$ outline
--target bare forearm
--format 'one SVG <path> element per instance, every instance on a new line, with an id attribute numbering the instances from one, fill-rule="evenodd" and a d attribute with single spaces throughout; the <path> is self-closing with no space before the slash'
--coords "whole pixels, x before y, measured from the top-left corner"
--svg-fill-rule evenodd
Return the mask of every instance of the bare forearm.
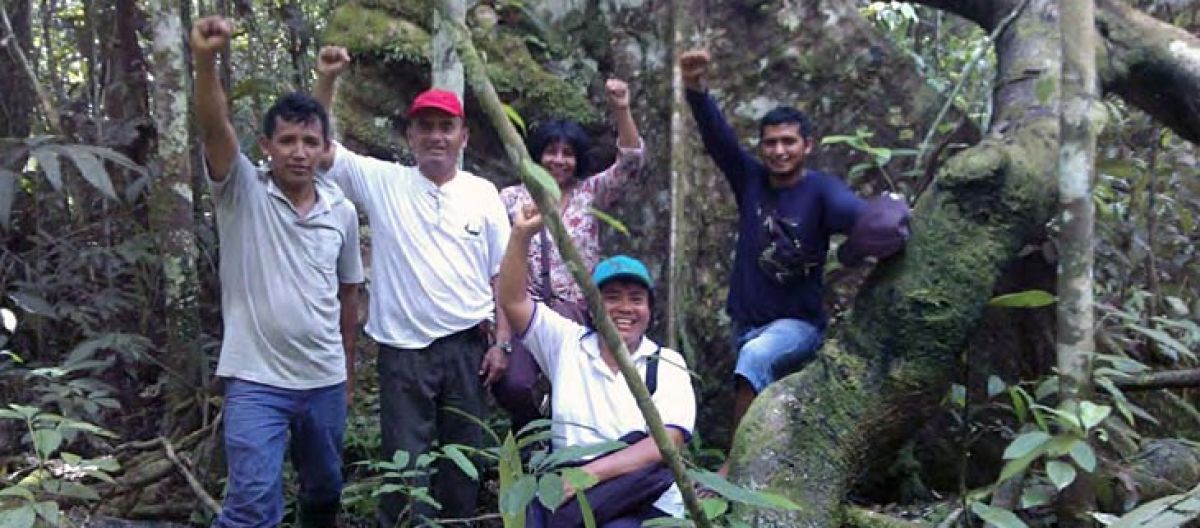
<path id="1" fill-rule="evenodd" d="M 617 145 L 622 148 L 638 148 L 641 144 L 641 138 L 635 121 L 629 106 L 624 106 L 614 109 L 614 115 L 618 135 L 617 138 Z"/>
<path id="2" fill-rule="evenodd" d="M 528 268 L 527 258 L 531 236 L 514 230 L 510 237 L 502 262 L 496 288 L 497 303 L 505 314 L 497 316 L 498 322 L 503 317 L 505 326 L 513 325 L 523 330 L 528 324 L 532 309 L 530 306 L 531 302 L 526 287 Z"/>
<path id="3" fill-rule="evenodd" d="M 337 91 L 337 76 L 318 74 L 317 80 L 313 89 L 312 95 L 316 99 L 324 106 L 328 114 L 330 123 L 330 130 L 336 129 L 335 122 L 335 117 L 333 107 Z"/>
<path id="4" fill-rule="evenodd" d="M 339 321 L 345 357 L 347 378 L 352 378 L 355 358 L 355 352 L 358 329 L 358 315 L 359 293 L 358 285 L 343 285 L 339 298 L 341 304 Z"/>
<path id="5" fill-rule="evenodd" d="M 634 444 L 612 454 L 596 459 L 581 468 L 595 476 L 601 482 L 638 470 L 652 464 L 661 462 L 663 456 L 652 438 L 647 437 Z M 677 447 L 683 445 L 684 441 L 682 433 L 676 429 L 668 428 L 668 434 Z"/>
<path id="6" fill-rule="evenodd" d="M 215 55 L 196 55 L 195 60 L 195 94 L 197 118 L 202 136 L 207 144 L 212 138 L 219 138 L 225 130 L 229 129 L 231 133 L 225 94 L 218 75 Z"/>

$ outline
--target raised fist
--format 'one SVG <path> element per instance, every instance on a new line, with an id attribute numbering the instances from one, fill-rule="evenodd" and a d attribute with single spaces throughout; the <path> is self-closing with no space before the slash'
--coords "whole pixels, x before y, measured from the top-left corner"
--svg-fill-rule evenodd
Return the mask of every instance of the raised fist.
<path id="1" fill-rule="evenodd" d="M 698 49 L 685 52 L 679 57 L 679 62 L 681 70 L 682 81 L 687 88 L 696 89 L 703 89 L 706 79 L 711 61 L 710 54 L 705 50 Z"/>
<path id="2" fill-rule="evenodd" d="M 338 46 L 325 46 L 320 49 L 318 57 L 317 68 L 318 75 L 336 77 L 345 71 L 350 62 L 350 57 L 345 47 Z"/>
<path id="3" fill-rule="evenodd" d="M 628 108 L 630 104 L 630 96 L 628 86 L 626 82 L 622 80 L 613 78 L 606 81 L 605 88 L 605 92 L 609 105 L 613 108 Z"/>
<path id="4" fill-rule="evenodd" d="M 193 54 L 212 56 L 222 51 L 229 42 L 232 32 L 232 26 L 230 22 L 219 16 L 212 16 L 198 19 L 193 25 L 190 37 L 190 43 Z"/>
<path id="5" fill-rule="evenodd" d="M 514 231 L 528 235 L 539 232 L 543 227 L 543 219 L 536 205 L 528 204 L 523 207 L 521 211 L 514 215 L 513 222 L 513 227 Z"/>

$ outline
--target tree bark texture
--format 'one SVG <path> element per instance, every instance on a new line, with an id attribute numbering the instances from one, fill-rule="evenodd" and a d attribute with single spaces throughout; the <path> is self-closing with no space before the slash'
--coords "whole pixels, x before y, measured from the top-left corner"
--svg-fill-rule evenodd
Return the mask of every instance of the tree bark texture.
<path id="1" fill-rule="evenodd" d="M 157 132 L 157 155 L 154 160 L 157 178 L 151 186 L 149 201 L 151 227 L 158 239 L 161 256 L 167 342 L 164 356 L 166 365 L 175 372 L 168 377 L 168 408 L 173 409 L 193 396 L 200 385 L 202 356 L 198 349 L 199 312 L 198 307 L 197 241 L 194 233 L 193 174 L 190 161 L 189 112 L 190 79 L 183 48 L 186 33 L 182 24 L 182 4 L 173 0 L 154 0 L 146 4 L 152 27 L 151 62 L 153 75 L 154 119 Z M 193 425 L 189 419 L 178 420 L 168 413 L 164 426 L 166 431 Z"/>
<path id="2" fill-rule="evenodd" d="M 1094 170 L 1099 105 L 1096 75 L 1094 5 L 1093 0 L 1062 0 L 1059 21 L 1062 53 L 1061 76 L 1060 140 L 1058 162 L 1058 190 L 1059 212 L 1056 355 L 1060 382 L 1060 406 L 1076 410 L 1081 402 L 1092 394 L 1092 358 L 1095 353 L 1094 324 L 1093 238 L 1095 217 L 1092 190 Z M 1059 522 L 1066 526 L 1092 526 L 1088 512 L 1094 508 L 1094 492 L 1088 475 L 1081 475 L 1062 492 L 1057 503 Z"/>

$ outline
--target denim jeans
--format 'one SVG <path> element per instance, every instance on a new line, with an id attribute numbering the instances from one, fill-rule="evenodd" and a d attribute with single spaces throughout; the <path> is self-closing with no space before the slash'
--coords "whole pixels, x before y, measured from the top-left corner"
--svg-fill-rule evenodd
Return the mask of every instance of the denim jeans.
<path id="1" fill-rule="evenodd" d="M 341 449 L 347 413 L 344 383 L 310 390 L 289 390 L 232 378 L 225 378 L 224 437 L 228 471 L 228 483 L 221 513 L 214 522 L 213 527 L 276 527 L 283 518 L 283 457 L 290 444 L 292 462 L 300 481 L 299 504 L 304 505 L 337 505 L 342 488 Z"/>
<path id="2" fill-rule="evenodd" d="M 735 323 L 733 331 L 734 347 L 738 355 L 734 374 L 746 379 L 757 394 L 773 382 L 800 369 L 806 362 L 814 357 L 823 337 L 823 330 L 810 322 L 799 319 L 778 319 L 764 325 L 752 327 Z"/>

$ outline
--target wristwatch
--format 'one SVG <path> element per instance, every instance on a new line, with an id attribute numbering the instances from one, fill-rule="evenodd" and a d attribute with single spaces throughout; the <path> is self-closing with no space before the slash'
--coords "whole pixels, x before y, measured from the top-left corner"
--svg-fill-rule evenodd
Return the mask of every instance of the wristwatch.
<path id="1" fill-rule="evenodd" d="M 511 354 L 513 350 L 513 346 L 510 341 L 506 341 L 495 345 L 499 348 L 507 355 Z"/>

